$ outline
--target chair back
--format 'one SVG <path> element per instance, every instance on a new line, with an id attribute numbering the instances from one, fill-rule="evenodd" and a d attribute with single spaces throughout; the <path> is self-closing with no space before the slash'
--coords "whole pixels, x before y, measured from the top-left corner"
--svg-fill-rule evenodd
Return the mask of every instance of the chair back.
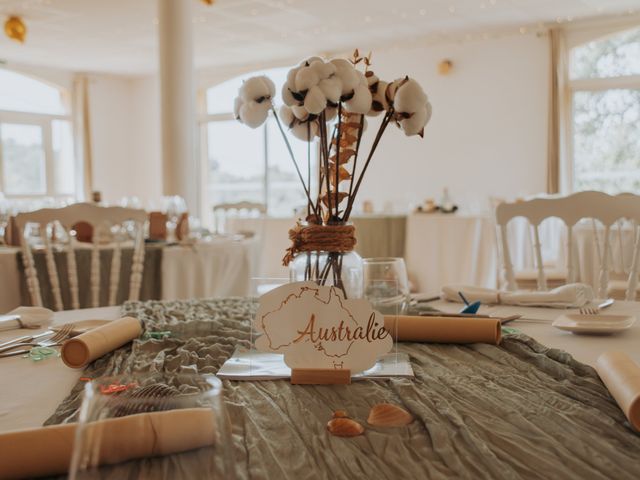
<path id="1" fill-rule="evenodd" d="M 567 228 L 567 253 L 566 257 L 567 283 L 576 282 L 577 276 L 574 248 L 574 227 L 582 219 L 592 219 L 594 227 L 594 239 L 599 253 L 600 265 L 598 284 L 598 296 L 602 298 L 606 297 L 609 280 L 609 272 L 611 265 L 611 227 L 625 219 L 631 222 L 634 236 L 632 260 L 628 270 L 629 274 L 626 295 L 627 300 L 635 300 L 640 260 L 640 196 L 628 193 L 612 196 L 602 192 L 587 191 L 565 196 L 552 196 L 511 203 L 502 203 L 496 207 L 496 222 L 498 226 L 504 278 L 507 290 L 515 290 L 517 286 L 508 244 L 507 225 L 513 218 L 523 217 L 528 220 L 533 230 L 534 239 L 533 243 L 537 275 L 537 290 L 547 290 L 547 283 L 541 249 L 539 227 L 543 220 L 553 217 L 561 219 Z M 595 225 L 597 219 L 604 227 L 603 243 L 601 248 Z M 620 236 L 623 228 L 618 228 Z"/>
<path id="2" fill-rule="evenodd" d="M 224 203 L 216 205 L 213 208 L 215 229 L 215 234 L 225 233 L 226 226 L 227 217 L 232 214 L 238 217 L 261 217 L 266 215 L 267 211 L 265 204 L 255 202 L 241 201 L 243 202 L 228 203 Z"/>
<path id="3" fill-rule="evenodd" d="M 16 225 L 20 241 L 28 291 L 33 305 L 43 306 L 42 296 L 32 247 L 25 233 L 26 224 L 37 224 L 42 238 L 47 273 L 52 291 L 54 308 L 59 311 L 64 309 L 60 285 L 60 277 L 55 260 L 53 243 L 56 232 L 54 222 L 62 227 L 69 239 L 63 249 L 66 250 L 66 257 L 71 309 L 80 309 L 76 251 L 78 244 L 71 232 L 76 224 L 90 224 L 92 231 L 90 289 L 91 307 L 100 307 L 100 260 L 99 249 L 101 238 L 109 237 L 113 227 L 122 227 L 127 222 L 133 222 L 133 253 L 128 296 L 129 300 L 139 300 L 144 264 L 144 226 L 148 215 L 142 210 L 120 207 L 102 207 L 87 203 L 80 203 L 61 208 L 47 208 L 25 213 L 21 213 L 16 216 Z M 112 235 L 113 251 L 110 271 L 108 305 L 115 305 L 120 282 L 121 264 L 121 249 L 126 240 L 123 235 Z"/>

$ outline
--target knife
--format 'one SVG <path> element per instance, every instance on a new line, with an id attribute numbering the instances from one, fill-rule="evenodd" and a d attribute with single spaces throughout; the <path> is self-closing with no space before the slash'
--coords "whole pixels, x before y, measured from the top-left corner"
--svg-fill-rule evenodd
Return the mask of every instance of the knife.
<path id="1" fill-rule="evenodd" d="M 44 336 L 51 335 L 54 333 L 51 329 L 42 333 L 36 335 L 30 336 L 21 336 L 0 344 L 0 349 L 4 348 L 3 347 L 11 345 L 15 343 L 27 342 L 31 342 L 34 340 Z"/>

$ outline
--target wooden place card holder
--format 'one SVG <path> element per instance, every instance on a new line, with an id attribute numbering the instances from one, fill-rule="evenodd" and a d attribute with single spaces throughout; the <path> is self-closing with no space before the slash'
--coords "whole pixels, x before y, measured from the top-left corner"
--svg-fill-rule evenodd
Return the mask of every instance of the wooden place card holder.
<path id="1" fill-rule="evenodd" d="M 348 369 L 317 369 L 295 368 L 291 372 L 291 384 L 306 385 L 328 385 L 332 384 L 343 385 L 349 385 L 351 382 L 351 371 Z"/>

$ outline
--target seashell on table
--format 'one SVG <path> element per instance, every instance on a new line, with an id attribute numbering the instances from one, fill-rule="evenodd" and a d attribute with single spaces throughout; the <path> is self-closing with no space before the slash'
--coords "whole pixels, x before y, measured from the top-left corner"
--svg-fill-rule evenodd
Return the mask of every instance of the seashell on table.
<path id="1" fill-rule="evenodd" d="M 364 432 L 364 427 L 357 422 L 351 419 L 347 418 L 339 417 L 340 418 L 335 418 L 329 421 L 327 425 L 327 428 L 330 433 L 335 436 L 346 437 L 354 437 L 360 435 Z"/>
<path id="2" fill-rule="evenodd" d="M 411 423 L 414 419 L 412 415 L 404 409 L 396 405 L 385 403 L 373 405 L 370 411 L 367 421 L 370 425 L 386 427 L 390 427 L 405 426 Z"/>

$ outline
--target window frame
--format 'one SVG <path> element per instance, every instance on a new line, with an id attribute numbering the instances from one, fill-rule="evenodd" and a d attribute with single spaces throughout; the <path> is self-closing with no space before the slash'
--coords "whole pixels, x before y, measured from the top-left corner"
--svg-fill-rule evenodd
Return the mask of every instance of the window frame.
<path id="1" fill-rule="evenodd" d="M 200 200 L 199 198 L 200 211 L 203 212 L 203 219 L 208 217 L 210 226 L 214 224 L 213 211 L 210 205 L 208 194 L 209 175 L 208 160 L 208 150 L 209 144 L 208 140 L 207 127 L 209 123 L 221 121 L 237 120 L 232 112 L 211 114 L 207 112 L 207 91 L 223 82 L 230 80 L 237 77 L 231 77 L 216 82 L 208 83 L 202 87 L 198 92 L 197 98 L 198 118 L 198 126 L 197 130 L 199 137 L 198 143 L 200 150 L 199 156 L 200 164 Z M 263 202 L 267 210 L 267 215 L 271 215 L 269 212 L 269 195 L 270 191 L 269 158 L 268 152 L 270 138 L 268 134 L 268 124 L 270 117 L 258 128 L 262 131 L 264 140 L 263 145 L 264 181 L 263 182 Z M 312 166 L 317 164 L 319 153 L 319 145 L 315 145 L 312 149 Z"/>
<path id="2" fill-rule="evenodd" d="M 574 128 L 574 95 L 579 92 L 597 92 L 626 89 L 640 90 L 640 74 L 602 77 L 571 79 L 570 74 L 570 64 L 572 51 L 594 41 L 601 40 L 613 35 L 626 31 L 630 27 L 626 27 L 604 33 L 594 38 L 586 39 L 569 47 L 565 51 L 564 73 L 566 81 L 565 102 L 565 110 L 568 114 L 565 123 L 565 147 L 566 157 L 564 164 L 565 181 L 561 183 L 569 193 L 575 192 L 575 173 Z"/>
<path id="3" fill-rule="evenodd" d="M 53 122 L 57 120 L 69 122 L 73 132 L 72 114 L 70 110 L 67 114 L 54 114 L 27 112 L 7 110 L 0 109 L 0 130 L 2 124 L 34 125 L 40 127 L 42 131 L 43 147 L 45 162 L 45 174 L 46 188 L 44 193 L 18 194 L 13 194 L 7 193 L 4 189 L 4 164 L 2 142 L 0 137 L 0 190 L 6 199 L 39 199 L 48 197 L 56 199 L 64 199 L 76 196 L 76 191 L 65 193 L 56 192 L 54 183 L 55 157 L 53 149 Z M 67 95 L 66 89 L 56 86 L 52 86 L 60 91 L 62 95 Z M 76 153 L 74 148 L 73 157 L 76 164 Z M 35 79 L 41 82 L 50 85 L 52 85 L 46 81 Z M 30 76 L 19 72 L 15 72 L 21 75 Z M 76 139 L 71 139 L 74 143 Z M 73 173 L 77 176 L 77 171 Z"/>

